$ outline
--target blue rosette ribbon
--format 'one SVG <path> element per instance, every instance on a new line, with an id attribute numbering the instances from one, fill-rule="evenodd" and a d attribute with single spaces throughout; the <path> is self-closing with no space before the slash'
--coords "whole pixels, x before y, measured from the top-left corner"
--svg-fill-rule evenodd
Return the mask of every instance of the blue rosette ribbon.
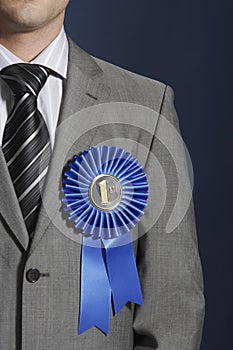
<path id="1" fill-rule="evenodd" d="M 117 314 L 127 302 L 143 305 L 143 299 L 134 254 L 131 231 L 140 220 L 146 206 L 149 193 L 147 179 L 142 167 L 130 153 L 122 149 L 111 146 L 102 146 L 95 148 L 91 148 L 74 157 L 74 161 L 69 163 L 69 169 L 65 174 L 63 185 L 65 211 L 69 213 L 69 219 L 73 221 L 76 228 L 81 229 L 83 234 L 82 243 L 81 272 L 80 313 L 79 318 L 78 335 L 95 326 L 103 332 L 108 335 L 112 300 L 114 313 Z"/>

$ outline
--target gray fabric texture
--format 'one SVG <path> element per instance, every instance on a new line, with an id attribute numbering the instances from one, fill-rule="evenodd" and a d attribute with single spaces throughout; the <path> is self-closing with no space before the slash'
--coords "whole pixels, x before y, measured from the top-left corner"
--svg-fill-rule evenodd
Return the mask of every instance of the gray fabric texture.
<path id="1" fill-rule="evenodd" d="M 172 232 L 167 233 L 165 228 L 176 199 L 178 178 L 176 167 L 166 148 L 160 141 L 159 135 L 165 132 L 161 117 L 165 117 L 180 133 L 178 119 L 174 106 L 174 94 L 172 88 L 160 82 L 132 73 L 96 58 L 90 56 L 69 40 L 70 50 L 68 72 L 68 79 L 64 83 L 64 91 L 53 154 L 45 186 L 43 200 L 32 244 L 28 247 L 28 236 L 1 149 L 0 154 L 0 289 L 0 349 L 5 350 L 145 350 L 153 349 L 166 350 L 198 350 L 200 346 L 205 310 L 205 301 L 201 261 L 199 255 L 194 213 L 192 201 L 183 219 Z M 61 196 L 61 184 L 62 174 L 67 163 L 74 155 L 93 146 L 113 142 L 121 148 L 123 140 L 133 140 L 126 145 L 127 150 L 140 160 L 148 173 L 152 172 L 153 153 L 159 161 L 166 177 L 167 191 L 164 207 L 157 221 L 134 245 L 145 305 L 139 306 L 129 303 L 115 316 L 111 316 L 110 334 L 106 336 L 97 329 L 93 328 L 80 336 L 77 335 L 79 306 L 81 245 L 75 237 L 80 236 L 67 221 L 62 209 Z M 25 275 L 29 268 L 36 268 L 46 275 L 33 284 L 27 282 Z M 153 197 L 145 213 L 144 224 L 139 225 L 134 232 L 138 236 L 157 201 Z M 134 125 L 135 115 L 142 110 L 146 110 L 145 115 L 141 114 L 141 123 L 145 128 Z M 107 117 L 111 123 L 104 123 L 104 112 L 109 105 L 112 112 Z M 154 111 L 154 119 L 146 119 L 146 114 Z M 126 124 L 124 114 L 133 122 Z M 185 164 L 185 154 L 178 154 Z M 173 147 L 176 152 L 176 139 L 174 138 Z M 143 155 L 139 143 L 146 151 Z"/>

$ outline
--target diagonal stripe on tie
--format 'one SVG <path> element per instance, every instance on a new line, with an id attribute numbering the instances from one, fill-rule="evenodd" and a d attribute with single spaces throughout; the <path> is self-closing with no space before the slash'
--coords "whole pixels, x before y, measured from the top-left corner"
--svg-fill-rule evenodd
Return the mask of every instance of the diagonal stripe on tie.
<path id="1" fill-rule="evenodd" d="M 4 131 L 2 148 L 15 190 L 21 209 L 29 235 L 32 237 L 41 203 L 42 191 L 48 168 L 51 152 L 51 147 L 49 133 L 44 119 L 37 107 L 37 98 L 39 93 L 50 73 L 48 68 L 32 64 L 21 63 L 9 66 L 5 68 L 0 72 L 0 76 L 8 85 L 12 91 L 14 96 L 14 105 L 8 117 Z"/>

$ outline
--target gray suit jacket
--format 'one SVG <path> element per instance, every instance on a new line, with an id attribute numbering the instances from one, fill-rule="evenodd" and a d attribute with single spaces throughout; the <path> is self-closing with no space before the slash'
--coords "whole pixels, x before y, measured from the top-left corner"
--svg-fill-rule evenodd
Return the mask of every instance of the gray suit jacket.
<path id="1" fill-rule="evenodd" d="M 174 97 L 172 89 L 162 83 L 132 73 L 90 56 L 69 40 L 70 50 L 68 72 L 68 78 L 64 83 L 64 91 L 55 145 L 43 197 L 43 204 L 41 208 L 32 244 L 28 246 L 28 236 L 3 155 L 0 149 L 0 332 L 0 350 L 131 350 L 159 349 L 164 350 L 198 350 L 200 345 L 204 316 L 205 305 L 202 270 L 199 256 L 192 200 L 183 214 L 179 210 L 182 206 L 182 195 L 177 199 L 184 185 L 179 186 L 179 171 L 176 163 L 180 161 L 185 170 L 186 159 L 182 149 L 179 145 L 179 125 L 173 102 Z M 68 160 L 81 151 L 100 144 L 108 144 L 124 148 L 138 158 L 150 179 L 150 200 L 141 223 L 135 230 L 134 235 L 139 236 L 134 245 L 145 305 L 139 306 L 129 303 L 115 316 L 111 316 L 110 334 L 106 336 L 97 329 L 93 328 L 80 336 L 77 335 L 79 308 L 81 235 L 75 231 L 72 224 L 68 224 L 62 209 L 60 188 L 63 170 Z M 26 278 L 26 272 L 31 268 L 39 269 L 41 276 L 35 284 L 29 283 Z"/>

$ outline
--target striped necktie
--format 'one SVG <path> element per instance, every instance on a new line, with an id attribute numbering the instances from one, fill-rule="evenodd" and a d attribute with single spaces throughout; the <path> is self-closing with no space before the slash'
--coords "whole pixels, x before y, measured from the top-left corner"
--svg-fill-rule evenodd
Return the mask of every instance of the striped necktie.
<path id="1" fill-rule="evenodd" d="M 2 148 L 15 190 L 23 216 L 30 238 L 32 238 L 33 232 L 36 224 L 40 206 L 43 186 L 48 168 L 51 152 L 51 145 L 48 130 L 44 119 L 37 107 L 37 98 L 39 93 L 50 73 L 48 68 L 33 64 L 23 63 L 11 65 L 1 70 L 0 77 L 7 83 L 14 95 L 14 104 L 8 117 L 6 123 L 3 136 Z"/>

